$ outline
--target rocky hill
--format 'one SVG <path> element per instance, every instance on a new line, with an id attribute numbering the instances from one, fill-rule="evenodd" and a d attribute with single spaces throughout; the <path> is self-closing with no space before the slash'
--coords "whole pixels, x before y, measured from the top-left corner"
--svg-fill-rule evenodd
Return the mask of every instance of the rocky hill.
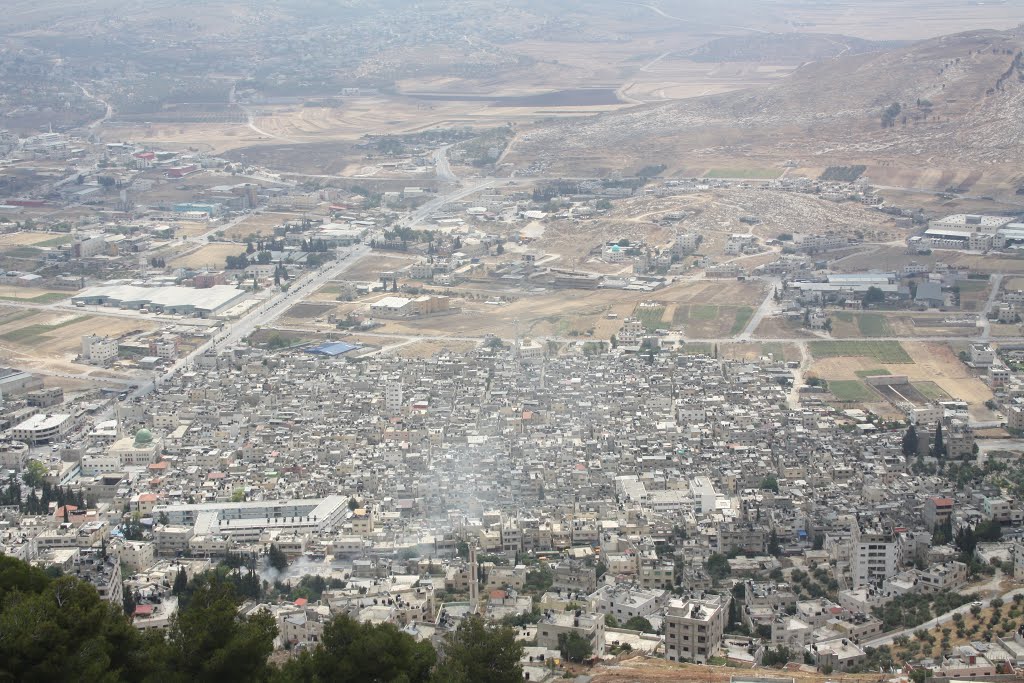
<path id="1" fill-rule="evenodd" d="M 550 171 L 585 171 L 578 164 L 613 164 L 620 159 L 624 169 L 640 163 L 666 163 L 671 167 L 681 156 L 710 153 L 741 156 L 747 153 L 782 160 L 802 155 L 938 155 L 957 160 L 981 163 L 1008 163 L 1024 149 L 1024 65 L 1021 54 L 1024 43 L 1024 28 L 1011 31 L 977 31 L 942 37 L 879 53 L 842 56 L 807 64 L 780 83 L 767 87 L 625 110 L 582 121 L 553 123 L 523 133 L 516 144 L 516 157 Z"/>

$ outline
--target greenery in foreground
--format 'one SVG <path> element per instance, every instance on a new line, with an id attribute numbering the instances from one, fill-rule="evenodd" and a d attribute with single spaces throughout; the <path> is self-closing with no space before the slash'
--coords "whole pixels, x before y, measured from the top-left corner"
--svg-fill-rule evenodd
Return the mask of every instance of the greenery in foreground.
<path id="1" fill-rule="evenodd" d="M 166 633 L 155 630 L 141 632 L 132 626 L 120 608 L 101 600 L 93 586 L 68 575 L 52 580 L 46 573 L 11 557 L 0 556 L 0 681 L 50 682 L 58 680 L 104 682 L 266 681 L 270 683 L 337 681 L 372 681 L 458 683 L 475 681 L 520 682 L 522 646 L 515 641 L 513 629 L 488 627 L 477 617 L 465 621 L 444 641 L 442 658 L 428 642 L 418 642 L 393 625 L 361 624 L 341 614 L 326 625 L 320 647 L 290 659 L 280 667 L 268 663 L 277 631 L 273 617 L 265 611 L 241 618 L 237 612 L 241 599 L 233 584 L 214 571 L 190 583 L 191 594 Z"/>

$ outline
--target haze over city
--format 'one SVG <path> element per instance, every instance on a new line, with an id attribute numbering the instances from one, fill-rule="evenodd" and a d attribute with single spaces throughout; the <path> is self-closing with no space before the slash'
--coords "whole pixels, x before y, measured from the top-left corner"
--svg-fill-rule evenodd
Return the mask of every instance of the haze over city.
<path id="1" fill-rule="evenodd" d="M 1016 681 L 1024 664 L 1024 169 L 1024 1 L 732 0 L 544 1 L 166 0 L 6 1 L 0 20 L 0 677 L 11 680 L 520 682 L 527 681 L 794 683 Z"/>

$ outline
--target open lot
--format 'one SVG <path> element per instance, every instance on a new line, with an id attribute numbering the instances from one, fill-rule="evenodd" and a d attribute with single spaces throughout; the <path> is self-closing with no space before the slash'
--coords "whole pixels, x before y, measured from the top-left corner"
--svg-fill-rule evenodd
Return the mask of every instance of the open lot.
<path id="1" fill-rule="evenodd" d="M 59 233 L 36 231 L 24 231 L 12 233 L 0 234 L 0 250 L 5 250 L 9 247 L 26 246 L 57 246 L 71 241 L 72 237 L 66 233 Z"/>
<path id="2" fill-rule="evenodd" d="M 198 249 L 190 253 L 176 257 L 168 261 L 168 265 L 172 267 L 197 268 L 207 268 L 218 270 L 225 268 L 225 261 L 227 256 L 236 256 L 244 253 L 246 248 L 244 244 L 235 244 L 215 243 L 202 246 Z"/>
<path id="3" fill-rule="evenodd" d="M 81 336 L 95 334 L 116 337 L 135 331 L 144 332 L 157 328 L 155 323 L 127 318 L 92 314 L 84 315 L 74 312 L 47 312 L 13 318 L 9 314 L 0 320 L 0 356 L 7 354 L 24 358 L 68 360 L 79 353 Z"/>
<path id="4" fill-rule="evenodd" d="M 991 390 L 960 361 L 948 344 L 928 342 L 904 342 L 901 346 L 896 342 L 812 342 L 808 344 L 814 357 L 808 372 L 827 380 L 831 388 L 836 380 L 860 382 L 861 378 L 884 370 L 891 374 L 908 376 L 914 390 L 926 399 L 951 397 L 966 401 L 971 405 L 971 416 L 975 419 L 994 419 L 991 412 L 982 405 L 993 396 Z M 825 353 L 842 350 L 846 355 L 821 356 L 823 348 Z M 856 391 L 849 386 L 840 385 L 840 390 Z M 892 344 L 899 346 L 898 352 Z"/>
<path id="5" fill-rule="evenodd" d="M 40 288 L 0 285 L 0 301 L 4 300 L 43 304 L 53 303 L 62 300 L 71 296 L 71 292 L 66 290 L 53 290 Z"/>
<path id="6" fill-rule="evenodd" d="M 742 342 L 740 343 L 723 343 L 718 345 L 720 358 L 753 361 L 763 357 L 772 356 L 775 361 L 800 361 L 800 352 L 795 344 L 786 344 L 774 342 L 763 343 L 751 342 Z"/>
<path id="7" fill-rule="evenodd" d="M 273 235 L 274 228 L 289 220 L 301 220 L 304 214 L 284 213 L 258 213 L 250 215 L 235 225 L 221 233 L 225 239 L 240 240 L 245 240 L 251 237 L 264 237 Z"/>

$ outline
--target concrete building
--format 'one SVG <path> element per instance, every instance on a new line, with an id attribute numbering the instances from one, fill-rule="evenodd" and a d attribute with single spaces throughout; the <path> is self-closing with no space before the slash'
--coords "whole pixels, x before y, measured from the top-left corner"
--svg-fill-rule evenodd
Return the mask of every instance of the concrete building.
<path id="1" fill-rule="evenodd" d="M 870 528 L 855 524 L 852 530 L 852 556 L 853 584 L 855 588 L 871 584 L 880 585 L 887 578 L 897 572 L 899 564 L 898 545 L 891 529 Z"/>
<path id="2" fill-rule="evenodd" d="M 728 611 L 728 598 L 714 596 L 707 598 L 686 600 L 674 599 L 669 602 L 664 619 L 666 658 L 671 661 L 692 661 L 698 663 L 705 663 L 718 652 L 721 642 Z"/>
<path id="3" fill-rule="evenodd" d="M 18 424 L 11 429 L 11 435 L 13 439 L 33 445 L 43 443 L 48 443 L 59 439 L 69 431 L 73 425 L 72 415 L 66 414 L 42 414 L 37 414 Z"/>

